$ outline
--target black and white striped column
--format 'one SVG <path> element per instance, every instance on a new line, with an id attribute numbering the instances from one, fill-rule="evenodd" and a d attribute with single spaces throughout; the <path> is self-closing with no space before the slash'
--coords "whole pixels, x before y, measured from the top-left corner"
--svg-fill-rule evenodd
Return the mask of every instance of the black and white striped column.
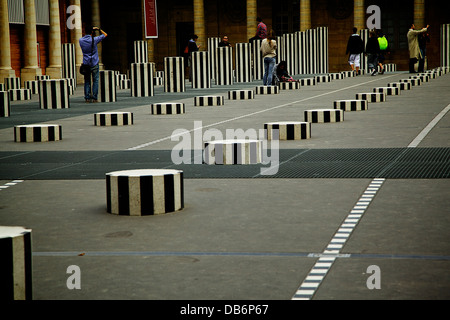
<path id="1" fill-rule="evenodd" d="M 308 53 L 308 67 L 307 65 L 308 74 L 315 74 L 319 73 L 318 70 L 318 63 L 317 54 L 318 50 L 317 43 L 317 30 L 313 29 L 308 29 L 310 30 L 306 30 L 307 41 L 307 45 L 306 49 Z"/>
<path id="2" fill-rule="evenodd" d="M 131 97 L 148 97 L 154 95 L 153 76 L 153 67 L 151 63 L 132 63 L 131 66 Z"/>
<path id="3" fill-rule="evenodd" d="M 443 24 L 442 26 L 441 24 L 440 43 L 441 41 L 440 50 L 441 51 L 440 58 L 440 66 L 443 67 L 450 67 L 450 24 Z"/>
<path id="4" fill-rule="evenodd" d="M 194 97 L 194 106 L 220 106 L 224 104 L 224 97 L 220 95 L 221 96 L 214 96 L 210 95 L 212 96 L 198 96 Z"/>
<path id="5" fill-rule="evenodd" d="M 62 126 L 55 124 L 35 124 L 31 125 L 20 125 L 14 127 L 14 138 L 15 142 L 46 142 L 57 141 L 62 140 Z"/>
<path id="6" fill-rule="evenodd" d="M 311 86 L 316 85 L 316 78 L 303 78 L 305 79 L 300 79 L 300 85 L 303 86 Z"/>
<path id="7" fill-rule="evenodd" d="M 0 117 L 9 117 L 11 113 L 10 102 L 9 95 L 7 91 L 0 91 Z"/>
<path id="8" fill-rule="evenodd" d="M 97 126 L 118 126 L 133 125 L 133 113 L 131 112 L 101 112 L 99 113 L 95 113 L 94 116 L 94 125 Z"/>
<path id="9" fill-rule="evenodd" d="M 231 100 L 245 100 L 254 99 L 255 95 L 253 90 L 249 90 L 244 89 L 240 90 L 232 90 L 228 91 L 228 99 Z"/>
<path id="10" fill-rule="evenodd" d="M 46 80 L 50 80 L 50 76 L 48 75 L 36 75 L 35 78 L 36 81 Z"/>
<path id="11" fill-rule="evenodd" d="M 400 79 L 399 82 L 404 83 L 410 83 L 412 87 L 419 86 L 421 85 L 421 80 L 419 79 Z"/>
<path id="12" fill-rule="evenodd" d="M 307 35 L 306 31 L 297 31 L 296 35 L 298 39 L 299 53 L 298 68 L 299 74 L 307 74 L 309 73 L 308 58 L 308 53 L 307 49 L 308 45 L 307 39 Z"/>
<path id="13" fill-rule="evenodd" d="M 216 50 L 220 41 L 220 37 L 211 37 L 213 38 L 208 38 L 208 51 L 210 63 L 210 71 L 211 79 L 215 80 L 216 78 L 216 66 L 217 56 L 216 58 L 217 53 Z"/>
<path id="14" fill-rule="evenodd" d="M 382 92 L 376 92 L 372 93 L 360 93 L 356 94 L 356 99 L 359 100 L 368 100 L 366 101 L 371 102 L 375 103 L 378 102 L 382 102 L 386 101 L 386 93 Z"/>
<path id="15" fill-rule="evenodd" d="M 173 102 L 175 103 L 156 103 L 151 105 L 151 113 L 155 115 L 161 115 L 180 114 L 184 114 L 185 112 L 185 104 L 183 103 L 177 103 Z"/>
<path id="16" fill-rule="evenodd" d="M 376 93 L 385 93 L 387 96 L 392 95 L 400 95 L 400 88 L 396 87 L 377 87 L 372 90 Z"/>
<path id="17" fill-rule="evenodd" d="M 411 90 L 411 83 L 405 82 L 394 82 L 392 83 L 388 83 L 388 87 L 396 87 L 400 89 L 401 90 Z"/>
<path id="18" fill-rule="evenodd" d="M 275 122 L 265 123 L 264 126 L 265 131 L 267 140 L 296 140 L 311 139 L 311 122 L 282 121 L 280 122 Z"/>
<path id="19" fill-rule="evenodd" d="M 257 164 L 262 162 L 262 141 L 260 140 L 234 139 L 236 140 L 218 140 L 205 142 L 204 157 L 204 163 L 211 165 L 236 165 Z"/>
<path id="20" fill-rule="evenodd" d="M 260 86 L 256 86 L 256 94 L 264 95 L 265 94 L 279 94 L 280 90 L 280 88 L 279 87 L 274 85 L 270 86 L 266 86 L 262 85 Z"/>
<path id="21" fill-rule="evenodd" d="M 185 86 L 184 57 L 164 57 L 164 92 L 185 92 Z"/>
<path id="22" fill-rule="evenodd" d="M 66 44 L 62 44 L 61 48 L 62 52 L 62 78 L 72 78 L 76 80 L 77 80 L 77 73 L 75 56 L 75 44 L 69 43 L 64 43 Z"/>
<path id="23" fill-rule="evenodd" d="M 116 75 L 114 71 L 108 70 L 100 70 L 99 73 L 98 99 L 99 102 L 117 102 L 116 79 Z"/>
<path id="24" fill-rule="evenodd" d="M 31 90 L 29 89 L 10 89 L 9 91 L 8 89 L 10 101 L 29 100 L 31 99 Z"/>
<path id="25" fill-rule="evenodd" d="M 184 190 L 183 171 L 178 170 L 150 169 L 144 169 L 140 170 L 131 170 L 111 172 L 106 174 L 107 212 L 118 215 L 135 216 L 156 215 L 179 211 L 184 208 Z"/>
<path id="26" fill-rule="evenodd" d="M 21 89 L 21 82 L 20 77 L 7 77 L 9 78 L 4 78 L 5 90 L 7 91 L 13 89 Z"/>
<path id="27" fill-rule="evenodd" d="M 288 33 L 283 35 L 282 39 L 283 47 L 283 58 L 286 62 L 286 67 L 290 75 L 294 75 L 299 73 L 299 68 L 298 64 L 299 56 L 299 51 L 298 38 L 296 34 Z"/>
<path id="28" fill-rule="evenodd" d="M 344 120 L 344 111 L 340 109 L 317 109 L 315 110 L 305 110 L 304 113 L 304 117 L 306 122 L 317 123 L 326 123 L 343 122 Z"/>
<path id="29" fill-rule="evenodd" d="M 317 35 L 316 41 L 317 53 L 317 60 L 318 66 L 317 73 L 328 73 L 329 66 L 328 39 L 328 27 L 319 27 L 316 29 Z"/>
<path id="30" fill-rule="evenodd" d="M 148 48 L 147 41 L 143 40 L 137 40 L 139 41 L 134 41 L 134 63 L 148 63 Z"/>
<path id="31" fill-rule="evenodd" d="M 296 81 L 291 81 L 287 82 L 280 82 L 279 84 L 280 90 L 295 90 L 300 89 L 300 83 Z"/>
<path id="32" fill-rule="evenodd" d="M 215 82 L 216 82 L 216 85 L 232 85 L 234 81 L 233 80 L 233 66 L 232 47 L 218 47 L 216 50 L 217 54 Z"/>
<path id="33" fill-rule="evenodd" d="M 0 300 L 4 302 L 16 300 L 32 300 L 32 243 L 31 230 L 22 227 L 8 226 L 0 226 L 0 254 L 2 258 L 0 265 Z"/>
<path id="34" fill-rule="evenodd" d="M 368 101 L 366 100 L 338 100 L 334 101 L 334 108 L 336 109 L 340 109 L 344 111 L 364 111 L 368 110 Z"/>
<path id="35" fill-rule="evenodd" d="M 206 51 L 197 51 L 191 53 L 191 61 L 192 83 L 192 88 L 198 89 L 201 88 L 211 88 L 211 81 L 209 61 L 209 53 Z"/>
<path id="36" fill-rule="evenodd" d="M 253 69 L 253 80 L 262 80 L 264 75 L 264 63 L 261 51 L 260 50 L 262 40 L 258 39 L 253 41 L 252 41 L 251 45 L 252 49 Z"/>
<path id="37" fill-rule="evenodd" d="M 69 86 L 67 81 L 63 79 L 54 79 L 52 80 L 45 80 L 39 81 L 39 97 L 40 109 L 64 109 L 70 107 L 69 94 Z"/>
<path id="38" fill-rule="evenodd" d="M 363 53 L 362 52 L 360 59 L 360 71 L 367 72 L 369 71 L 368 64 L 367 56 Z M 366 46 L 369 39 L 369 34 L 370 30 L 368 29 L 363 29 L 361 30 L 360 31 L 360 35 L 363 42 L 364 50 L 365 51 Z"/>
<path id="39" fill-rule="evenodd" d="M 236 52 L 235 56 L 236 64 L 236 83 L 252 82 L 253 79 L 251 61 L 251 43 L 236 43 Z"/>
<path id="40" fill-rule="evenodd" d="M 331 82 L 332 80 L 331 76 L 327 74 L 328 75 L 319 75 L 315 77 L 316 81 L 316 83 L 320 83 Z"/>
<path id="41" fill-rule="evenodd" d="M 31 94 L 38 94 L 38 89 L 39 91 L 38 85 L 38 81 L 34 80 L 28 80 L 30 81 L 25 81 L 24 86 L 25 84 L 25 88 L 30 90 Z"/>

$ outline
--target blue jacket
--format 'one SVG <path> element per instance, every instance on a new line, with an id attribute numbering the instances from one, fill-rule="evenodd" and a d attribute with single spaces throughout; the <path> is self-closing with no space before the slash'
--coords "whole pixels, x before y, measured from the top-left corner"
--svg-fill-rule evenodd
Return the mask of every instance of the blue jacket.
<path id="1" fill-rule="evenodd" d="M 97 65 L 99 62 L 98 52 L 97 48 L 97 44 L 101 42 L 105 37 L 102 33 L 102 35 L 95 37 L 94 38 L 94 46 L 92 46 L 92 38 L 90 35 L 86 35 L 78 40 L 83 53 L 83 64 L 86 64 L 92 67 Z"/>

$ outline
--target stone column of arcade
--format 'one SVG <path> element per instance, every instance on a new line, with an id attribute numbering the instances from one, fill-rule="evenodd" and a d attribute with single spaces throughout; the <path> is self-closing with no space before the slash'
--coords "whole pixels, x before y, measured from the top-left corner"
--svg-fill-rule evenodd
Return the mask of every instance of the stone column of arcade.
<path id="1" fill-rule="evenodd" d="M 100 0 L 92 0 L 91 4 L 92 14 L 92 26 L 96 26 L 100 28 L 101 28 L 100 10 L 99 1 Z M 104 65 L 102 62 L 102 44 L 101 42 L 97 45 L 99 60 L 99 68 L 100 70 L 104 70 Z M 98 35 L 97 33 L 96 36 Z"/>
<path id="2" fill-rule="evenodd" d="M 247 0 L 247 39 L 251 38 L 255 35 L 256 31 L 257 8 L 257 1 L 255 0 Z"/>
<path id="3" fill-rule="evenodd" d="M 46 74 L 50 76 L 51 79 L 60 79 L 62 76 L 62 68 L 61 45 L 61 32 L 60 25 L 59 4 L 59 0 L 50 0 L 49 3 L 50 18 L 49 39 L 49 65 L 46 69 Z"/>
<path id="4" fill-rule="evenodd" d="M 366 14 L 364 4 L 365 6 L 364 0 L 354 0 L 354 28 L 355 26 L 358 30 L 366 29 Z"/>
<path id="5" fill-rule="evenodd" d="M 4 83 L 4 78 L 15 77 L 15 71 L 11 67 L 10 39 L 9 21 L 8 14 L 8 0 L 0 0 L 0 83 Z"/>
<path id="6" fill-rule="evenodd" d="M 310 0 L 300 0 L 300 31 L 305 31 L 309 29 L 311 29 L 311 11 Z"/>
<path id="7" fill-rule="evenodd" d="M 82 30 L 81 25 L 82 25 L 80 21 L 79 26 L 80 24 L 80 29 L 74 28 L 70 31 L 71 41 L 75 46 L 75 60 L 77 76 L 77 84 L 80 84 L 84 83 L 84 77 L 80 72 L 80 67 L 82 63 L 83 59 L 83 54 L 81 48 L 79 44 L 79 40 L 82 36 Z M 81 20 L 82 20 L 81 13 L 81 5 L 80 0 L 70 0 L 70 5 L 74 5 L 79 7 L 80 9 L 80 20 Z"/>
<path id="8" fill-rule="evenodd" d="M 34 0 L 25 0 L 24 3 L 25 23 L 24 30 L 24 68 L 21 69 L 21 84 L 23 88 L 26 81 L 35 80 L 35 76 L 42 75 L 42 70 L 38 67 L 37 46 L 36 19 L 35 2 Z"/>
<path id="9" fill-rule="evenodd" d="M 425 20 L 425 0 L 414 0 L 414 24 L 415 26 L 418 30 L 426 27 Z"/>
<path id="10" fill-rule="evenodd" d="M 206 36 L 205 20 L 204 11 L 204 1 L 202 0 L 195 0 L 193 1 L 194 5 L 194 32 L 198 37 L 197 45 L 201 45 L 200 46 L 199 50 L 205 50 Z"/>

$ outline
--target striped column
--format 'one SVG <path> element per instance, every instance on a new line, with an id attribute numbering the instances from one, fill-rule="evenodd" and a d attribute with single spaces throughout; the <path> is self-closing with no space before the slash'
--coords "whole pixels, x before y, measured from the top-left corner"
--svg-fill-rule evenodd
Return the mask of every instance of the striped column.
<path id="1" fill-rule="evenodd" d="M 404 83 L 410 83 L 412 87 L 419 86 L 421 85 L 421 80 L 419 79 L 400 79 L 399 82 Z"/>
<path id="2" fill-rule="evenodd" d="M 236 83 L 252 82 L 253 76 L 252 78 L 251 55 L 251 43 L 236 43 L 236 52 L 235 56 L 236 66 Z"/>
<path id="3" fill-rule="evenodd" d="M 10 101 L 29 100 L 31 99 L 31 90 L 29 89 L 11 89 L 7 91 L 9 92 L 9 97 Z"/>
<path id="4" fill-rule="evenodd" d="M 132 63 L 131 66 L 131 97 L 148 97 L 154 95 L 153 78 L 153 69 L 151 63 Z"/>
<path id="5" fill-rule="evenodd" d="M 206 51 L 191 52 L 191 60 L 192 82 L 192 87 L 197 89 L 202 88 L 211 88 L 211 81 L 209 61 L 209 53 Z"/>
<path id="6" fill-rule="evenodd" d="M 228 47 L 219 47 L 216 49 L 217 53 L 216 74 L 216 85 L 233 85 L 233 65 L 232 52 L 232 48 Z"/>
<path id="7" fill-rule="evenodd" d="M 228 91 L 228 99 L 231 100 L 247 100 L 254 99 L 254 97 L 255 95 L 253 90 L 230 90 L 232 91 Z"/>
<path id="8" fill-rule="evenodd" d="M 185 86 L 184 61 L 184 57 L 164 57 L 164 92 L 185 92 Z"/>
<path id="9" fill-rule="evenodd" d="M 266 136 L 267 140 L 296 140 L 311 139 L 311 124 L 308 122 L 293 122 L 283 121 L 281 122 L 272 122 L 264 124 L 264 128 L 266 132 Z"/>
<path id="10" fill-rule="evenodd" d="M 62 78 L 70 78 L 77 79 L 76 60 L 75 48 L 75 44 L 69 43 L 64 43 L 66 44 L 62 44 L 61 48 L 62 52 Z"/>
<path id="11" fill-rule="evenodd" d="M 220 37 L 211 37 L 213 38 L 208 38 L 208 51 L 210 63 L 210 69 L 211 79 L 216 79 L 216 59 L 217 61 L 216 54 L 216 50 L 220 41 Z"/>
<path id="12" fill-rule="evenodd" d="M 20 125 L 14 127 L 14 142 L 46 142 L 57 141 L 62 140 L 62 126 L 55 124 L 35 124 L 31 125 Z"/>
<path id="13" fill-rule="evenodd" d="M 367 55 L 366 57 L 364 53 L 362 53 L 360 59 L 360 71 L 366 72 L 370 71 L 368 69 Z M 367 29 L 363 29 L 361 30 L 360 31 L 360 35 L 363 42 L 364 50 L 365 50 L 369 37 L 369 30 Z"/>
<path id="14" fill-rule="evenodd" d="M 219 106 L 224 105 L 224 97 L 222 96 L 196 96 L 198 97 L 194 97 L 194 106 Z"/>
<path id="15" fill-rule="evenodd" d="M 184 114 L 185 112 L 185 104 L 183 103 L 157 103 L 151 105 L 151 113 L 155 115 L 163 115 L 180 114 Z"/>
<path id="16" fill-rule="evenodd" d="M 279 84 L 280 90 L 295 90 L 300 89 L 300 83 L 296 81 L 292 81 L 288 82 L 280 82 Z"/>
<path id="17" fill-rule="evenodd" d="M 307 55 L 308 57 L 307 64 L 307 73 L 310 74 L 315 74 L 319 73 L 317 54 L 318 54 L 317 39 L 317 30 L 313 29 L 310 29 L 306 31 L 306 37 L 307 45 L 306 49 L 308 53 Z"/>
<path id="18" fill-rule="evenodd" d="M 313 78 L 308 78 L 300 79 L 300 85 L 303 86 L 312 86 L 316 85 L 316 79 L 315 77 Z"/>
<path id="19" fill-rule="evenodd" d="M 44 80 L 50 80 L 50 76 L 48 75 L 36 75 L 35 78 L 35 80 L 39 81 Z"/>
<path id="20" fill-rule="evenodd" d="M 401 90 L 410 90 L 411 88 L 411 84 L 407 82 L 395 82 L 393 83 L 388 83 L 388 87 L 397 87 Z"/>
<path id="21" fill-rule="evenodd" d="M 319 75 L 315 77 L 316 81 L 316 83 L 320 83 L 331 82 L 332 80 L 330 75 Z"/>
<path id="22" fill-rule="evenodd" d="M 11 113 L 10 102 L 9 95 L 7 91 L 0 91 L 0 117 L 9 117 Z"/>
<path id="23" fill-rule="evenodd" d="M 304 113 L 305 120 L 306 122 L 317 123 L 326 123 L 343 122 L 344 120 L 344 111 L 340 109 L 317 109 L 315 110 L 305 110 Z"/>
<path id="24" fill-rule="evenodd" d="M 369 102 L 382 102 L 386 101 L 386 93 L 382 92 L 384 93 L 376 92 L 378 93 L 360 93 L 356 94 L 356 99 L 359 100 L 366 100 Z"/>
<path id="25" fill-rule="evenodd" d="M 184 190 L 183 171 L 177 170 L 149 169 L 144 169 L 140 170 L 132 170 L 111 172 L 106 174 L 106 188 L 107 212 L 118 215 L 135 216 L 155 215 L 164 214 L 181 210 L 184 208 Z"/>
<path id="26" fill-rule="evenodd" d="M 211 165 L 237 165 L 256 164 L 261 163 L 262 155 L 262 141 L 258 140 L 237 139 L 233 140 L 218 140 L 205 142 L 204 157 L 204 163 Z"/>
<path id="27" fill-rule="evenodd" d="M 69 96 L 69 86 L 67 81 L 63 79 L 54 79 L 52 80 L 45 80 L 39 81 L 39 97 L 40 109 L 62 109 L 70 107 Z"/>
<path id="28" fill-rule="evenodd" d="M 268 94 L 279 94 L 280 89 L 279 88 L 278 86 L 265 86 L 261 85 L 263 86 L 257 86 L 256 89 L 256 94 L 261 94 L 259 95 Z"/>
<path id="29" fill-rule="evenodd" d="M 373 91 L 376 93 L 384 93 L 387 95 L 400 95 L 400 88 L 394 87 L 378 87 L 373 89 Z"/>
<path id="30" fill-rule="evenodd" d="M 137 63 L 148 63 L 148 49 L 147 42 L 144 40 L 140 40 L 138 41 L 134 41 L 134 62 Z"/>
<path id="31" fill-rule="evenodd" d="M 251 43 L 252 49 L 253 69 L 253 80 L 261 80 L 263 79 L 264 71 L 264 64 L 262 56 L 260 49 L 262 40 L 259 39 L 255 40 Z"/>
<path id="32" fill-rule="evenodd" d="M 301 31 L 296 33 L 298 40 L 297 42 L 299 47 L 298 50 L 299 50 L 298 71 L 299 74 L 308 74 L 309 72 L 308 57 L 308 53 L 309 53 L 307 49 L 308 47 L 307 38 L 307 34 L 306 29 L 305 31 Z"/>
<path id="33" fill-rule="evenodd" d="M 368 101 L 366 100 L 336 100 L 338 101 L 334 101 L 334 107 L 335 109 L 339 109 L 345 111 L 364 111 L 368 110 Z"/>
<path id="34" fill-rule="evenodd" d="M 133 113 L 131 112 L 102 112 L 98 113 L 94 113 L 94 125 L 97 126 L 119 126 L 132 125 L 133 123 Z"/>
<path id="35" fill-rule="evenodd" d="M 98 99 L 99 102 L 117 102 L 116 80 L 116 76 L 114 71 L 107 70 L 99 71 L 99 76 Z"/>
<path id="36" fill-rule="evenodd" d="M 318 68 L 317 72 L 320 73 L 328 73 L 329 68 L 328 37 L 328 27 L 319 27 L 315 30 L 317 30 L 317 54 Z"/>
<path id="37" fill-rule="evenodd" d="M 440 43 L 441 41 L 440 48 L 441 53 L 440 56 L 440 66 L 443 67 L 449 67 L 450 65 L 450 24 L 444 24 L 441 26 L 440 39 Z"/>
<path id="38" fill-rule="evenodd" d="M 21 79 L 18 77 L 8 77 L 10 78 L 5 78 L 4 81 L 5 86 L 5 90 L 16 89 L 20 89 L 21 87 Z"/>
<path id="39" fill-rule="evenodd" d="M 0 298 L 2 301 L 25 300 L 32 300 L 32 245 L 31 230 L 20 227 L 8 226 L 0 226 L 0 253 L 2 257 L 2 261 L 0 265 Z"/>
<path id="40" fill-rule="evenodd" d="M 298 59 L 299 61 L 299 53 L 298 51 L 299 47 L 298 42 L 298 38 L 296 34 L 284 34 L 283 36 L 284 56 L 284 60 L 285 60 L 287 64 L 287 68 L 288 72 L 292 75 L 298 74 L 299 72 Z"/>
<path id="41" fill-rule="evenodd" d="M 38 94 L 38 85 L 39 81 L 35 80 L 27 80 L 29 81 L 25 81 L 25 89 L 29 89 L 32 95 L 33 94 Z"/>

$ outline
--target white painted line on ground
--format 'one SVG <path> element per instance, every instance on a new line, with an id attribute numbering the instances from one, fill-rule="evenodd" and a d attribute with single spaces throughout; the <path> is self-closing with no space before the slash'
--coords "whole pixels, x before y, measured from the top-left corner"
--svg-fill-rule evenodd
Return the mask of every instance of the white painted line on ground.
<path id="1" fill-rule="evenodd" d="M 421 142 L 436 125 L 447 113 L 450 109 L 450 104 L 442 110 L 422 131 L 419 134 L 408 146 L 410 148 L 414 148 L 418 146 Z"/>

